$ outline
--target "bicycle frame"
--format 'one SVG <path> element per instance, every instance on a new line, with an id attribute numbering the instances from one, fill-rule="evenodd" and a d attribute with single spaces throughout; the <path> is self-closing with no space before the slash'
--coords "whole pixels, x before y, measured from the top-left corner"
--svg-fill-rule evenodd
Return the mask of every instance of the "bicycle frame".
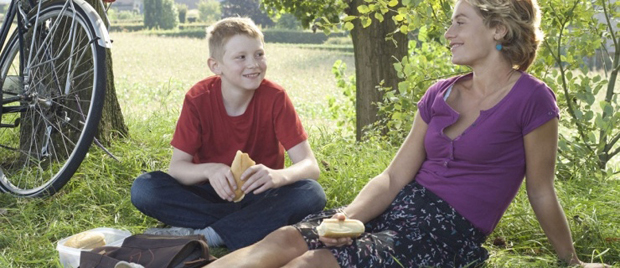
<path id="1" fill-rule="evenodd" d="M 27 15 L 31 10 L 24 10 L 21 6 L 22 1 L 28 1 L 29 5 L 31 9 L 35 7 L 38 9 L 43 1 L 27 0 L 12 0 L 5 16 L 4 22 L 0 28 L 0 44 L 2 44 L 0 51 L 4 51 L 6 44 L 6 40 L 10 32 L 11 26 L 15 23 L 14 20 L 17 16 L 17 31 L 20 31 L 20 42 L 24 43 L 23 36 L 23 32 L 27 22 Z M 98 36 L 98 41 L 100 45 L 107 48 L 111 48 L 111 43 L 112 43 L 105 25 L 98 24 L 95 30 Z M 5 113 L 13 113 L 22 111 L 22 109 L 18 107 L 3 107 L 0 111 L 0 116 Z M 2 105 L 18 101 L 22 99 L 22 97 L 18 96 L 7 98 L 1 96 L 1 101 L 0 105 Z M 25 53 L 20 53 L 20 64 L 19 68 L 21 73 L 27 72 L 24 68 L 25 58 Z M 68 0 L 66 4 L 90 5 L 82 0 Z M 9 124 L 1 123 L 0 127 L 16 127 L 17 123 Z M 104 9 L 105 7 L 103 0 L 98 1 Z M 99 15 L 93 13 L 88 16 L 94 18 Z M 21 81 L 22 84 L 25 81 Z"/>
<path id="2" fill-rule="evenodd" d="M 105 48 L 111 48 L 111 42 L 105 23 L 94 8 L 84 0 L 11 0 L 0 30 L 0 63 L 2 70 L 0 97 L 0 133 L 4 139 L 0 149 L 6 149 L 0 168 L 0 192 L 8 191 L 25 196 L 41 196 L 51 186 L 53 193 L 65 184 L 79 166 L 93 140 L 101 114 L 105 90 Z M 106 12 L 105 0 L 97 0 Z M 30 174 L 34 174 L 34 181 L 29 185 Z M 87 81 L 83 88 L 82 81 Z M 90 68 L 83 63 L 90 64 Z"/>

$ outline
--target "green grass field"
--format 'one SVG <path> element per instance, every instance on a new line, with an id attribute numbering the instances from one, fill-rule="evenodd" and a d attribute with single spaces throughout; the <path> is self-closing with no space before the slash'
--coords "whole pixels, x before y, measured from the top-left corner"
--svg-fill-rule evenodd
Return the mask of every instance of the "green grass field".
<path id="1" fill-rule="evenodd" d="M 98 227 L 112 227 L 138 233 L 157 224 L 155 220 L 146 217 L 134 209 L 130 201 L 129 190 L 133 179 L 143 171 L 166 169 L 171 153 L 169 144 L 185 91 L 199 80 L 211 74 L 206 66 L 207 55 L 206 40 L 176 39 L 118 33 L 113 33 L 114 45 L 113 50 L 116 90 L 131 134 L 125 139 L 115 141 L 109 148 L 122 162 L 117 162 L 104 154 L 100 149 L 93 148 L 69 184 L 53 197 L 40 199 L 21 199 L 5 194 L 0 194 L 0 267 L 60 267 L 56 245 L 60 239 L 82 231 Z M 269 68 L 266 76 L 287 89 L 310 136 L 310 142 L 322 169 L 320 181 L 324 186 L 329 199 L 328 208 L 347 204 L 370 178 L 382 171 L 388 164 L 397 149 L 386 143 L 353 143 L 350 134 L 341 135 L 334 130 L 326 102 L 327 95 L 342 98 L 331 71 L 332 64 L 339 58 L 347 62 L 349 74 L 353 74 L 354 63 L 350 53 L 302 48 L 285 45 L 266 44 Z M 570 223 L 579 257 L 585 261 L 605 262 L 620 268 L 620 179 L 591 177 L 556 182 L 557 191 Z M 522 189 L 495 231 L 485 245 L 491 255 L 488 263 L 490 267 L 559 267 L 552 249 L 535 218 Z"/>

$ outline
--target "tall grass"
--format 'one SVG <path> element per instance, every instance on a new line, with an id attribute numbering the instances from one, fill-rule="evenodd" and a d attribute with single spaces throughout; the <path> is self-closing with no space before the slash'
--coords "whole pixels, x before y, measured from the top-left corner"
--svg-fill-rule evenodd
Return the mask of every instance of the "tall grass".
<path id="1" fill-rule="evenodd" d="M 116 141 L 109 148 L 122 162 L 115 161 L 94 147 L 72 180 L 56 196 L 40 199 L 20 199 L 4 194 L 0 195 L 0 267 L 59 267 L 58 254 L 55 249 L 57 241 L 74 233 L 98 227 L 112 227 L 139 233 L 146 228 L 156 225 L 156 221 L 141 214 L 130 204 L 129 191 L 133 179 L 142 172 L 167 168 L 171 152 L 169 144 L 185 91 L 197 81 L 211 74 L 206 67 L 207 52 L 205 40 L 175 39 L 115 33 L 113 53 L 117 92 L 131 135 L 125 139 Z M 267 77 L 284 86 L 291 97 L 310 136 L 310 142 L 323 170 L 320 180 L 328 196 L 328 208 L 344 205 L 351 201 L 368 180 L 383 170 L 389 163 L 397 148 L 381 142 L 355 143 L 349 135 L 341 136 L 334 131 L 325 100 L 326 95 L 341 98 L 330 69 L 335 59 L 344 59 L 350 66 L 354 66 L 351 56 L 333 51 L 313 50 L 283 45 L 266 44 L 269 66 Z M 620 268 L 620 202 L 620 181 L 612 178 L 576 178 L 557 183 L 557 191 L 570 222 L 577 250 L 582 260 L 604 261 Z M 491 254 L 489 267 L 557 267 L 556 256 L 536 221 L 523 190 L 521 191 L 496 230 L 489 238 L 485 245 Z"/>

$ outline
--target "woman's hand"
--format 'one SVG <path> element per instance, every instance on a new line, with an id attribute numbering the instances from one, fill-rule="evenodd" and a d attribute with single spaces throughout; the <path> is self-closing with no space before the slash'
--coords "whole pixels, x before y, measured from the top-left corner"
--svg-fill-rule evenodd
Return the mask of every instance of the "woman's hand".
<path id="1" fill-rule="evenodd" d="M 331 247 L 339 247 L 347 245 L 351 245 L 353 241 L 352 239 L 348 237 L 338 238 L 332 238 L 321 236 L 320 235 L 319 240 L 322 241 L 326 246 Z M 340 221 L 342 221 L 346 220 L 346 215 L 342 213 L 337 213 L 331 218 L 336 219 Z"/>

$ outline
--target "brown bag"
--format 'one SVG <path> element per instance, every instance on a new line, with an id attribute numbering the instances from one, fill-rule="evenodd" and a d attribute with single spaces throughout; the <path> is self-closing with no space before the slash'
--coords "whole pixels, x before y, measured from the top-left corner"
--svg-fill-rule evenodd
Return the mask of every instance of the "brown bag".
<path id="1" fill-rule="evenodd" d="M 114 247 L 108 246 L 96 248 L 91 251 L 82 251 L 80 257 L 80 268 L 113 268 L 118 264 L 123 262 L 139 264 L 146 268 L 184 268 L 201 267 L 216 259 L 209 255 L 208 248 L 205 238 L 201 235 L 179 236 L 173 236 L 142 234 L 137 234 L 127 237 L 124 241 L 121 247 Z"/>

